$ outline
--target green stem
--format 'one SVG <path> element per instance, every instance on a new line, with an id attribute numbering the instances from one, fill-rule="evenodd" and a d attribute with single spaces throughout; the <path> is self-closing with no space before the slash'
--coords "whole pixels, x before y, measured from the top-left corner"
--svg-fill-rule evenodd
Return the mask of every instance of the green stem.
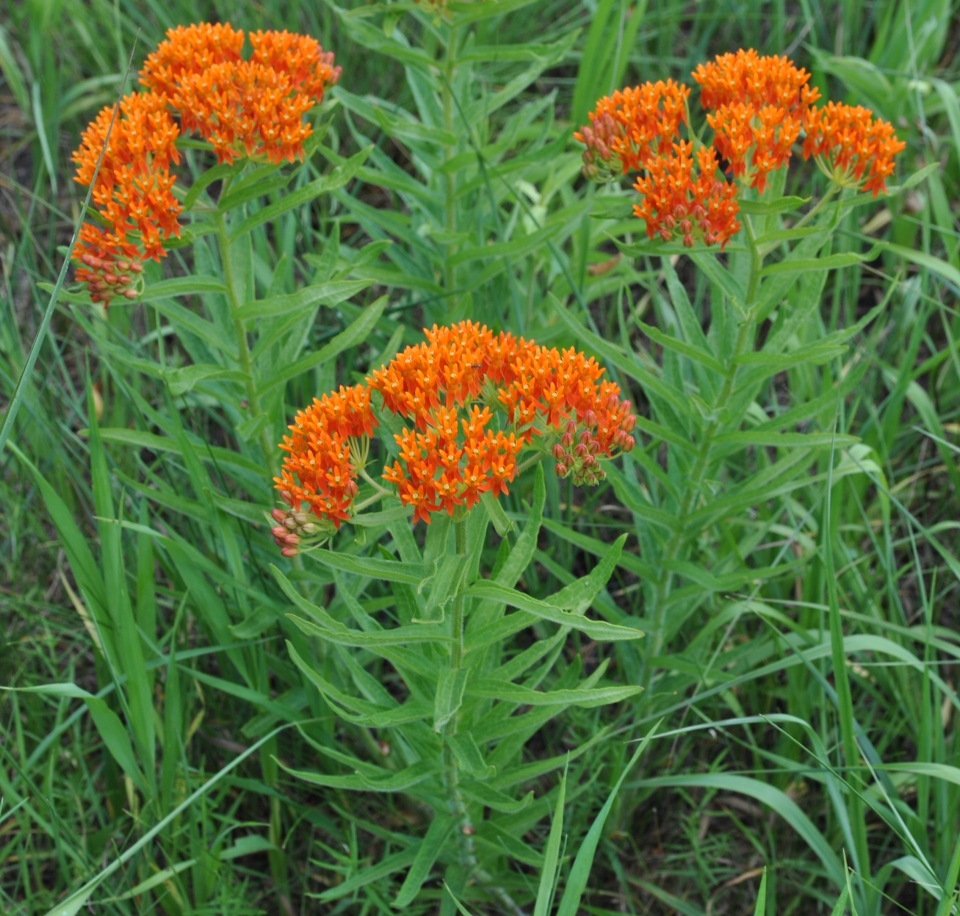
<path id="1" fill-rule="evenodd" d="M 665 566 L 679 557 L 690 538 L 685 529 L 688 517 L 696 506 L 710 462 L 710 455 L 717 435 L 724 425 L 723 417 L 734 390 L 738 359 L 752 342 L 754 329 L 754 309 L 763 257 L 757 246 L 753 228 L 748 217 L 744 217 L 744 227 L 751 253 L 751 268 L 744 305 L 744 317 L 740 325 L 732 353 L 727 363 L 723 386 L 712 407 L 712 417 L 705 427 L 694 466 L 689 476 L 678 514 L 677 528 L 671 536 L 664 551 L 661 572 L 655 591 L 653 632 L 647 643 L 643 671 L 643 688 L 648 689 L 652 678 L 652 660 L 662 652 L 665 640 L 666 608 L 673 576 Z"/>
<path id="2" fill-rule="evenodd" d="M 444 176 L 445 204 L 445 229 L 449 237 L 445 247 L 444 283 L 449 299 L 449 307 L 451 311 L 456 308 L 456 268 L 451 262 L 453 256 L 456 252 L 456 245 L 452 238 L 457 230 L 456 207 L 456 184 L 454 171 L 446 168 Z M 454 112 L 453 85 L 456 67 L 456 27 L 450 24 L 441 81 L 444 127 L 449 137 L 454 134 Z M 454 145 L 446 145 L 444 151 L 444 162 L 449 163 L 456 153 Z"/>
<path id="3" fill-rule="evenodd" d="M 263 413 L 253 376 L 251 356 L 244 323 L 238 316 L 238 311 L 242 305 L 237 294 L 228 234 L 224 214 L 217 210 L 216 215 L 217 237 L 220 250 L 221 260 L 238 351 L 238 360 L 241 371 L 245 377 L 245 387 L 249 411 L 252 418 L 260 417 Z M 272 446 L 267 428 L 265 426 L 260 432 L 260 443 L 268 466 L 273 469 L 276 449 Z M 228 190 L 229 182 L 224 182 L 223 195 Z"/>

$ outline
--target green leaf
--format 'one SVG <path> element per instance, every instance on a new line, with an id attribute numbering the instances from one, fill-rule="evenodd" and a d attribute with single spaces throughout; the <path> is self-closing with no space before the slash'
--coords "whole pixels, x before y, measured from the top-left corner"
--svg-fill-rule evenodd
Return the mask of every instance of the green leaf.
<path id="1" fill-rule="evenodd" d="M 504 537 L 508 532 L 513 530 L 514 526 L 512 521 L 508 517 L 504 511 L 498 499 L 494 497 L 492 493 L 488 491 L 481 494 L 481 501 L 485 510 L 497 533 L 500 537 Z"/>
<path id="2" fill-rule="evenodd" d="M 455 824 L 455 819 L 449 815 L 437 813 L 434 818 L 424 838 L 418 846 L 415 858 L 401 888 L 391 905 L 399 909 L 405 908 L 411 904 L 427 879 L 436 860 L 442 851 L 449 835 Z"/>
<path id="3" fill-rule="evenodd" d="M 631 640 L 640 638 L 644 635 L 638 630 L 589 619 L 546 603 L 526 594 L 493 582 L 484 581 L 473 585 L 465 591 L 467 596 L 493 600 L 522 610 L 542 619 L 582 631 L 592 638 L 607 641 Z"/>
<path id="4" fill-rule="evenodd" d="M 223 163 L 206 170 L 194 181 L 184 200 L 183 207 L 185 211 L 191 210 L 201 194 L 210 184 L 220 181 L 240 173 L 246 164 L 242 161 L 230 164 Z"/>
<path id="5" fill-rule="evenodd" d="M 402 870 L 413 862 L 420 847 L 418 844 L 383 859 L 376 865 L 362 868 L 355 874 L 341 883 L 317 895 L 317 900 L 324 903 L 332 901 L 351 894 L 360 888 Z"/>
<path id="6" fill-rule="evenodd" d="M 560 782 L 556 805 L 554 809 L 553 819 L 544 855 L 544 859 L 533 916 L 549 916 L 555 894 L 563 827 L 563 821 L 567 776 L 566 766 Z"/>
<path id="7" fill-rule="evenodd" d="M 350 555 L 328 549 L 318 549 L 310 552 L 308 556 L 331 568 L 384 581 L 397 582 L 419 586 L 425 576 L 422 565 L 411 563 Z"/>
<path id="8" fill-rule="evenodd" d="M 617 794 L 627 775 L 642 755 L 660 725 L 659 721 L 640 742 L 635 752 L 621 774 L 607 800 L 591 826 L 579 849 L 567 880 L 567 884 L 555 916 L 576 916 L 582 896 L 587 884 L 598 844 L 601 838 L 605 824 Z"/>
<path id="9" fill-rule="evenodd" d="M 823 271 L 842 268 L 850 266 L 874 259 L 877 255 L 877 246 L 863 254 L 848 252 L 839 253 L 818 258 L 792 260 L 788 258 L 783 261 L 769 266 L 760 271 L 759 277 L 764 277 L 781 273 L 809 271 Z"/>
<path id="10" fill-rule="evenodd" d="M 688 343 L 637 320 L 636 323 L 640 331 L 652 340 L 664 347 L 689 358 L 724 377 L 728 374 L 725 366 L 711 354 L 699 347 Z"/>
<path id="11" fill-rule="evenodd" d="M 858 437 L 849 435 L 829 433 L 781 433 L 762 431 L 742 431 L 719 436 L 713 441 L 719 445 L 726 444 L 783 448 L 791 447 L 806 448 L 818 448 L 827 447 L 848 448 L 860 441 Z"/>
<path id="12" fill-rule="evenodd" d="M 227 381 L 243 385 L 248 378 L 243 372 L 224 368 L 214 364 L 198 364 L 165 371 L 165 376 L 170 392 L 175 398 L 190 391 L 198 384 L 205 381 Z"/>
<path id="13" fill-rule="evenodd" d="M 367 147 L 338 166 L 328 175 L 320 178 L 284 196 L 280 201 L 264 207 L 244 220 L 229 233 L 231 243 L 260 225 L 273 221 L 279 216 L 291 210 L 309 203 L 321 194 L 340 188 L 353 179 L 370 154 L 372 147 Z"/>
<path id="14" fill-rule="evenodd" d="M 807 204 L 812 199 L 792 196 L 785 196 L 778 200 L 766 202 L 760 201 L 739 200 L 740 211 L 750 216 L 762 216 L 773 215 L 793 211 Z"/>
<path id="15" fill-rule="evenodd" d="M 466 694 L 470 696 L 489 698 L 507 702 L 533 706 L 548 706 L 559 705 L 589 708 L 621 702 L 641 692 L 642 688 L 637 686 L 567 689 L 548 691 L 535 690 L 531 688 L 487 678 L 471 681 L 467 686 Z"/>
<path id="16" fill-rule="evenodd" d="M 362 343 L 371 332 L 379 320 L 387 303 L 387 297 L 384 296 L 364 308 L 359 317 L 344 330 L 318 351 L 305 355 L 263 382 L 259 387 L 260 395 L 264 394 L 294 378 L 334 358 L 344 350 Z"/>
<path id="17" fill-rule="evenodd" d="M 289 774 L 310 784 L 328 788 L 356 791 L 366 791 L 390 793 L 407 791 L 435 775 L 437 767 L 424 766 L 421 762 L 394 774 L 374 779 L 361 774 L 342 776 L 295 769 L 274 758 L 279 766 Z"/>
<path id="18" fill-rule="evenodd" d="M 196 863 L 197 859 L 189 859 L 159 871 L 122 895 L 101 900 L 101 904 L 123 901 L 142 895 L 147 891 L 168 881 L 184 870 L 191 867 Z"/>
<path id="19" fill-rule="evenodd" d="M 453 669 L 445 667 L 441 669 L 437 684 L 434 708 L 434 731 L 439 733 L 458 712 L 462 704 L 466 679 L 466 668 Z"/>
<path id="20" fill-rule="evenodd" d="M 207 293 L 227 294 L 227 289 L 222 280 L 216 277 L 198 276 L 188 276 L 161 281 L 146 285 L 142 299 L 146 301 Z"/>
<path id="21" fill-rule="evenodd" d="M 766 882 L 767 874 L 766 867 L 764 867 L 755 907 L 754 916 L 765 916 L 766 912 Z"/>
<path id="22" fill-rule="evenodd" d="M 20 688 L 7 686 L 0 686 L 0 690 L 56 696 L 81 699 L 94 698 L 90 693 L 74 683 L 66 682 L 40 685 Z"/>
<path id="23" fill-rule="evenodd" d="M 762 351 L 743 354 L 735 360 L 737 365 L 754 366 L 770 369 L 777 373 L 791 367 L 808 363 L 812 365 L 821 365 L 835 358 L 843 355 L 847 351 L 847 346 L 815 343 L 787 352 Z"/>
<path id="24" fill-rule="evenodd" d="M 92 696 L 84 699 L 100 736 L 111 755 L 124 772 L 142 792 L 148 793 L 146 781 L 137 764 L 130 738 L 119 717 L 109 708 L 104 700 Z"/>
<path id="25" fill-rule="evenodd" d="M 462 770 L 478 780 L 483 780 L 496 776 L 496 767 L 487 765 L 471 731 L 459 731 L 455 734 L 445 736 L 444 739 L 451 748 Z"/>
<path id="26" fill-rule="evenodd" d="M 248 303 L 239 308 L 234 315 L 243 322 L 258 318 L 274 318 L 291 313 L 304 310 L 319 303 L 331 308 L 370 286 L 370 282 L 365 280 L 357 281 L 334 281 L 306 287 L 293 294 L 273 297 Z"/>
<path id="27" fill-rule="evenodd" d="M 606 585 L 618 565 L 627 535 L 623 534 L 613 544 L 608 546 L 602 556 L 600 563 L 587 575 L 571 583 L 550 597 L 550 602 L 556 606 L 578 615 L 583 614 L 590 606 L 598 594 Z"/>

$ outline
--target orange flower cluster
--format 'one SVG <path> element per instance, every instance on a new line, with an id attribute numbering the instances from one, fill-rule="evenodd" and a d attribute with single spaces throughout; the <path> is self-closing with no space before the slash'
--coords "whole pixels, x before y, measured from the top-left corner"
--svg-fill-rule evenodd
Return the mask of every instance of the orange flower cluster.
<path id="1" fill-rule="evenodd" d="M 402 504 L 414 507 L 414 520 L 429 523 L 432 513 L 445 511 L 452 515 L 461 505 L 469 511 L 487 491 L 498 497 L 516 477 L 518 453 L 537 437 L 553 435 L 557 474 L 579 483 L 596 483 L 604 477 L 599 461 L 618 450 L 631 451 L 636 420 L 629 401 L 621 401 L 619 386 L 602 378 L 603 368 L 579 351 L 545 348 L 507 333 L 493 334 L 487 327 L 466 320 L 454 326 L 425 330 L 425 342 L 409 347 L 360 385 L 323 397 L 298 415 L 281 447 L 287 453 L 277 485 L 290 509 L 274 511 L 276 542 L 291 555 L 295 554 L 306 524 L 302 505 L 336 528 L 347 518 L 357 491 L 356 479 L 367 452 L 364 444 L 377 426 L 370 405 L 371 392 L 379 391 L 385 409 L 413 423 L 394 436 L 400 457 L 384 467 L 383 479 L 395 485 Z"/>
<path id="2" fill-rule="evenodd" d="M 105 107 L 83 133 L 80 148 L 72 155 L 78 169 L 74 180 L 83 185 L 91 185 L 102 150 L 103 160 L 91 193 L 93 205 L 104 226 L 83 225 L 74 257 L 83 265 L 77 272 L 78 279 L 87 284 L 93 301 L 107 304 L 118 295 L 136 299 L 135 278 L 142 271 L 142 259 L 160 259 L 163 239 L 179 235 L 178 217 L 181 207 L 170 191 L 174 182 L 169 170 L 171 164 L 180 162 L 175 144 L 179 131 L 161 99 L 151 95 L 130 95 L 122 100 L 115 118 L 113 106 Z"/>
<path id="3" fill-rule="evenodd" d="M 357 493 L 357 470 L 352 463 L 351 441 L 371 436 L 377 424 L 370 406 L 370 389 L 363 384 L 325 395 L 297 414 L 293 425 L 289 427 L 293 435 L 285 438 L 280 448 L 287 453 L 279 478 L 275 478 L 276 487 L 284 496 L 285 500 L 297 513 L 304 502 L 319 517 L 339 528 L 341 521 L 349 518 L 348 512 Z M 298 542 L 289 539 L 299 535 L 287 529 L 279 534 L 275 528 L 274 535 L 283 547 L 295 547 Z M 284 519 L 275 516 L 279 524 L 283 525 Z"/>
<path id="4" fill-rule="evenodd" d="M 303 143 L 313 130 L 303 122 L 303 115 L 322 101 L 325 87 L 337 83 L 342 69 L 333 65 L 333 54 L 324 52 L 315 38 L 283 32 L 255 32 L 248 35 L 254 52 L 248 61 L 240 56 L 245 34 L 227 25 L 203 24 L 169 30 L 165 41 L 146 59 L 140 81 L 151 92 L 163 95 L 179 113 L 184 130 L 194 130 L 211 143 L 221 162 L 230 162 L 241 156 L 264 156 L 274 164 L 303 157 Z"/>
<path id="5" fill-rule="evenodd" d="M 864 190 L 873 192 L 874 196 L 885 189 L 885 179 L 894 173 L 894 156 L 905 149 L 906 143 L 897 139 L 893 127 L 887 122 L 874 118 L 868 109 L 830 102 L 822 108 L 809 111 L 806 122 L 807 137 L 803 149 L 805 159 L 814 155 L 826 174 L 840 185 L 858 185 L 869 171 Z"/>
<path id="6" fill-rule="evenodd" d="M 600 99 L 594 112 L 589 113 L 591 125 L 574 134 L 574 138 L 588 147 L 583 156 L 585 175 L 597 181 L 603 170 L 620 174 L 639 170 L 663 148 L 668 151 L 671 143 L 677 138 L 680 124 L 687 123 L 687 101 L 690 90 L 671 79 L 616 91 L 611 96 Z"/>
<path id="7" fill-rule="evenodd" d="M 86 283 L 93 301 L 107 304 L 118 295 L 135 300 L 143 260 L 164 257 L 163 241 L 179 234 L 180 205 L 172 194 L 171 164 L 180 163 L 175 143 L 181 130 L 194 130 L 210 142 L 222 163 L 244 156 L 262 156 L 275 164 L 303 156 L 303 145 L 313 129 L 303 122 L 303 115 L 322 100 L 325 87 L 337 82 L 341 70 L 313 38 L 284 32 L 253 32 L 249 36 L 253 51 L 249 61 L 242 60 L 244 33 L 226 24 L 202 24 L 168 30 L 167 38 L 146 61 L 140 81 L 149 91 L 124 97 L 107 142 L 114 108 L 104 108 L 88 127 L 73 158 L 79 184 L 91 184 L 101 150 L 107 147 L 93 192 L 93 202 L 104 226 L 84 225 L 74 257 L 78 261 L 77 280 Z"/>
<path id="8" fill-rule="evenodd" d="M 713 149 L 698 148 L 695 166 L 692 144 L 679 140 L 680 123 L 688 124 L 685 107 L 690 90 L 671 81 L 646 84 L 601 98 L 590 118 L 590 125 L 573 134 L 585 146 L 583 174 L 592 180 L 605 181 L 633 170 L 641 174 L 634 186 L 645 198 L 633 211 L 644 220 L 650 239 L 656 234 L 667 241 L 680 237 L 687 248 L 698 242 L 723 245 L 740 229 L 736 189 L 716 176 L 718 157 L 728 164 L 732 174 L 764 193 L 770 173 L 788 164 L 795 143 L 805 131 L 804 157 L 815 156 L 825 174 L 842 185 L 857 186 L 867 176 L 864 187 L 876 194 L 885 188 L 885 180 L 893 172 L 895 155 L 905 147 L 888 123 L 873 118 L 868 110 L 830 103 L 823 108 L 814 107 L 821 93 L 808 85 L 811 75 L 783 56 L 760 57 L 754 50 L 739 50 L 698 66 L 692 75 L 701 88 L 701 101 L 714 134 Z"/>
<path id="9" fill-rule="evenodd" d="M 749 163 L 751 185 L 762 194 L 766 187 L 768 175 L 789 161 L 793 145 L 799 137 L 807 112 L 820 96 L 818 89 L 808 87 L 810 73 L 798 68 L 786 57 L 761 57 L 752 49 L 718 56 L 713 62 L 699 65 L 692 75 L 701 87 L 701 102 L 707 113 L 707 121 L 715 134 L 714 144 L 721 156 L 729 162 L 734 175 L 739 178 L 747 176 Z"/>
<path id="10" fill-rule="evenodd" d="M 642 196 L 642 202 L 634 207 L 634 214 L 645 221 L 648 237 L 659 234 L 664 241 L 670 241 L 679 234 L 685 247 L 693 248 L 695 232 L 707 246 L 719 243 L 722 249 L 733 235 L 740 231 L 741 225 L 737 218 L 739 211 L 736 186 L 717 177 L 717 157 L 714 149 L 701 146 L 697 153 L 697 168 L 695 172 L 691 144 L 681 141 L 674 144 L 671 155 L 658 157 L 649 163 L 646 177 L 637 178 L 634 187 Z"/>

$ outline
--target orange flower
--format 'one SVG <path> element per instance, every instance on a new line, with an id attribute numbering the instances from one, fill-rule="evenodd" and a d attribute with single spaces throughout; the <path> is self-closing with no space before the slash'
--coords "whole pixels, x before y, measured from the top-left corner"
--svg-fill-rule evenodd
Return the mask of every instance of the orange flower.
<path id="1" fill-rule="evenodd" d="M 670 79 L 619 90 L 598 100 L 594 111 L 589 114 L 590 124 L 574 134 L 574 138 L 588 147 L 583 156 L 585 177 L 596 179 L 601 177 L 601 170 L 623 174 L 631 170 L 638 171 L 662 147 L 667 148 L 677 138 L 680 124 L 687 123 L 686 105 L 690 90 Z"/>
<path id="2" fill-rule="evenodd" d="M 274 510 L 274 536 L 286 555 L 295 556 L 304 526 L 302 503 L 335 527 L 348 518 L 357 489 L 351 454 L 377 426 L 370 404 L 371 391 L 380 391 L 385 409 L 414 422 L 394 435 L 399 457 L 383 467 L 383 479 L 395 486 L 402 504 L 414 507 L 414 520 L 429 524 L 434 513 L 472 509 L 486 491 L 498 497 L 516 477 L 518 453 L 537 436 L 553 435 L 558 475 L 572 476 L 575 483 L 596 483 L 604 477 L 599 461 L 616 450 L 631 451 L 636 420 L 628 401 L 621 401 L 617 384 L 601 379 L 604 370 L 594 360 L 575 350 L 558 351 L 503 333 L 495 336 L 487 327 L 466 320 L 454 326 L 425 330 L 426 342 L 409 347 L 360 385 L 315 400 L 312 406 L 299 413 L 281 448 L 288 453 L 276 485 L 292 511 Z M 500 429 L 489 428 L 496 418 L 499 409 Z"/>
<path id="3" fill-rule="evenodd" d="M 370 406 L 370 389 L 363 384 L 322 396 L 296 415 L 294 424 L 289 427 L 293 435 L 285 438 L 280 448 L 288 454 L 284 460 L 280 477 L 275 479 L 276 487 L 296 512 L 303 503 L 317 516 L 339 528 L 341 521 L 348 519 L 353 500 L 357 494 L 357 470 L 353 465 L 351 443 L 371 435 L 377 424 Z"/>
<path id="4" fill-rule="evenodd" d="M 429 523 L 432 513 L 445 511 L 452 515 L 460 505 L 470 510 L 484 493 L 505 494 L 516 473 L 516 455 L 536 437 L 552 432 L 562 453 L 558 458 L 558 473 L 565 477 L 572 474 L 576 483 L 597 483 L 603 476 L 597 457 L 611 455 L 613 449 L 631 450 L 635 421 L 628 402 L 620 402 L 618 385 L 599 379 L 604 371 L 594 360 L 572 349 L 562 352 L 504 333 L 495 335 L 486 327 L 466 320 L 455 326 L 425 330 L 426 342 L 406 349 L 367 380 L 371 388 L 381 393 L 385 408 L 413 421 L 414 427 L 395 435 L 400 458 L 384 469 L 384 478 L 395 485 L 402 503 L 414 506 L 414 518 Z M 490 406 L 501 408 L 501 430 L 487 429 L 495 415 Z M 572 434 L 560 436 L 564 423 L 580 436 L 580 452 L 576 452 Z M 482 407 L 473 402 L 479 397 L 488 402 Z"/>
<path id="5" fill-rule="evenodd" d="M 799 69 L 785 56 L 759 56 L 754 49 L 742 50 L 717 56 L 713 62 L 699 65 L 691 75 L 701 87 L 701 104 L 707 111 L 716 111 L 727 105 L 742 104 L 756 112 L 767 106 L 774 106 L 790 113 L 808 108 L 820 97 L 819 90 L 807 86 L 811 76 L 803 69 Z"/>
<path id="6" fill-rule="evenodd" d="M 721 156 L 729 162 L 735 177 L 749 177 L 751 185 L 762 194 L 766 187 L 768 174 L 787 163 L 800 132 L 806 112 L 819 97 L 819 91 L 808 86 L 810 74 L 798 68 L 786 57 L 761 57 L 751 49 L 718 56 L 713 62 L 699 65 L 692 75 L 701 86 L 701 103 L 707 111 L 707 121 L 715 133 L 714 144 Z"/>
<path id="7" fill-rule="evenodd" d="M 644 197 L 642 203 L 634 207 L 635 215 L 644 220 L 649 238 L 658 233 L 665 242 L 680 236 L 685 247 L 691 248 L 698 237 L 708 246 L 719 242 L 722 248 L 741 227 L 737 217 L 739 210 L 736 186 L 717 178 L 717 157 L 714 149 L 702 147 L 697 151 L 698 173 L 695 177 L 692 155 L 692 144 L 681 141 L 673 145 L 673 155 L 659 157 L 649 163 L 647 178 L 637 178 L 634 188 Z"/>
<path id="8" fill-rule="evenodd" d="M 179 114 L 184 130 L 194 130 L 211 143 L 221 162 L 230 162 L 241 156 L 263 156 L 275 164 L 303 157 L 303 143 L 312 133 L 311 125 L 303 123 L 303 116 L 323 99 L 325 86 L 338 82 L 341 68 L 333 66 L 333 55 L 325 52 L 313 38 L 284 32 L 251 32 L 252 58 L 246 62 L 240 55 L 245 33 L 229 26 L 204 24 L 168 30 L 167 39 L 147 58 L 141 76 L 142 85 L 165 96 Z"/>
<path id="9" fill-rule="evenodd" d="M 164 239 L 181 234 L 178 219 L 181 207 L 171 192 L 174 180 L 169 171 L 171 163 L 179 163 L 179 153 L 175 146 L 178 130 L 161 97 L 149 93 L 124 97 L 115 119 L 113 106 L 104 107 L 83 133 L 80 146 L 72 157 L 77 166 L 76 181 L 83 185 L 91 184 L 102 149 L 103 158 L 92 193 L 92 203 L 106 227 L 102 228 L 88 225 L 82 228 L 74 259 L 86 266 L 77 270 L 78 280 L 87 283 L 92 299 L 107 304 L 116 295 L 137 298 L 130 272 L 140 273 L 142 259 L 159 260 L 165 253 L 161 247 Z"/>
<path id="10" fill-rule="evenodd" d="M 827 176 L 842 185 L 859 185 L 865 174 L 864 190 L 873 192 L 874 196 L 885 189 L 885 181 L 894 171 L 894 156 L 905 149 L 906 144 L 898 139 L 891 124 L 880 119 L 875 119 L 869 109 L 830 102 L 822 108 L 809 110 L 804 123 L 807 134 L 803 149 L 805 158 L 816 157 L 818 163 Z"/>

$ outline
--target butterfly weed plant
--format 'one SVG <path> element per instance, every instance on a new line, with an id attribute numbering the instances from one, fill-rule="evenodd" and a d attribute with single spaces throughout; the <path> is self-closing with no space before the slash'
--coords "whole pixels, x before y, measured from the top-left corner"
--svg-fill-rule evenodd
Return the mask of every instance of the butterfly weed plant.
<path id="1" fill-rule="evenodd" d="M 553 98 L 544 95 L 497 122 L 493 116 L 569 53 L 573 37 L 505 50 L 491 39 L 504 3 L 370 4 L 349 11 L 329 4 L 348 37 L 403 65 L 415 110 L 351 92 L 331 54 L 308 36 L 203 25 L 174 28 L 141 68 L 139 88 L 92 121 L 75 156 L 78 182 L 93 187 L 93 213 L 75 251 L 77 288 L 65 295 L 130 408 L 104 428 L 91 390 L 89 428 L 102 561 L 98 566 L 58 494 L 33 470 L 64 544 L 97 651 L 101 696 L 81 695 L 123 780 L 140 833 L 139 894 L 175 914 L 210 902 L 215 869 L 233 856 L 266 851 L 283 906 L 290 907 L 280 772 L 314 788 L 317 820 L 350 793 L 377 799 L 419 826 L 400 832 L 402 848 L 318 895 L 328 905 L 395 875 L 394 907 L 484 907 L 547 916 L 556 901 L 564 804 L 579 792 L 587 754 L 619 734 L 642 741 L 577 853 L 556 912 L 575 914 L 614 795 L 629 806 L 652 778 L 623 784 L 672 697 L 706 687 L 669 648 L 683 628 L 698 628 L 686 655 L 694 659 L 716 630 L 747 613 L 775 616 L 756 599 L 723 600 L 802 570 L 764 542 L 791 529 L 767 504 L 782 497 L 803 518 L 811 483 L 831 494 L 842 477 L 883 477 L 866 444 L 836 428 L 838 409 L 864 376 L 849 365 L 811 398 L 792 382 L 833 363 L 887 303 L 827 336 L 815 324 L 829 272 L 879 256 L 832 251 L 847 214 L 885 193 L 904 143 L 870 110 L 822 100 L 804 69 L 748 50 L 721 55 L 693 71 L 702 118 L 687 84 L 663 80 L 603 95 L 573 139 L 552 125 Z M 170 827 L 190 800 L 174 772 L 195 730 L 181 699 L 186 681 L 220 690 L 257 710 L 242 732 L 258 755 L 271 818 L 264 842 L 211 843 L 196 829 L 187 842 Z M 795 803 L 777 789 L 768 794 L 820 858 L 827 880 L 862 913 L 876 912 L 891 869 L 875 869 L 863 819 L 867 803 L 897 832 L 899 807 L 888 798 L 865 801 L 861 757 L 874 761 L 855 720 L 836 590 L 826 616 L 783 638 L 794 648 L 832 658 L 843 765 L 826 776 L 852 873 Z M 617 272 L 656 264 L 669 295 L 656 295 L 657 327 L 632 308 L 619 340 L 597 331 L 575 262 L 602 255 Z M 218 655 L 216 674 L 177 662 L 177 634 L 158 632 L 153 562 L 181 589 Z M 576 525 L 577 506 L 610 489 L 631 521 L 619 538 L 586 536 Z M 591 557 L 585 576 L 552 566 L 540 545 L 546 531 Z M 817 199 L 786 194 L 789 169 L 801 159 L 817 164 L 825 189 Z M 117 312 L 143 302 L 154 324 L 143 340 L 129 341 Z M 569 753 L 538 757 L 535 742 L 550 724 L 577 736 Z M 330 96 L 345 112 L 355 156 L 330 143 Z M 136 599 L 122 570 L 124 529 L 138 539 Z M 366 135 L 365 121 L 410 152 L 406 170 Z M 627 614 L 610 593 L 613 580 L 642 593 L 642 616 Z M 191 492 L 178 492 L 166 477 L 162 454 L 184 467 Z M 836 522 L 826 517 L 820 532 L 831 577 Z M 369 245 L 341 246 L 340 224 L 360 225 Z M 67 901 L 75 913 L 107 875 L 101 871 Z M 948 882 L 903 835 L 920 875 Z M 394 207 L 371 207 L 359 188 L 390 193 Z M 544 564 L 564 583 L 557 591 L 536 588 Z M 787 409 L 761 407 L 775 377 Z M 153 703 L 159 664 L 165 668 L 162 716 Z M 142 378 L 157 382 L 163 407 L 143 396 Z M 530 833 L 553 814 L 545 851 Z M 706 322 L 691 302 L 691 290 L 710 302 Z M 141 509 L 136 523 L 124 517 L 134 493 Z M 578 171 L 601 190 L 574 190 Z M 824 757 L 822 736 L 799 732 Z M 339 329 L 318 335 L 320 312 Z M 536 891 L 520 869 L 540 869 Z M 198 415 L 217 436 L 194 431 Z"/>

